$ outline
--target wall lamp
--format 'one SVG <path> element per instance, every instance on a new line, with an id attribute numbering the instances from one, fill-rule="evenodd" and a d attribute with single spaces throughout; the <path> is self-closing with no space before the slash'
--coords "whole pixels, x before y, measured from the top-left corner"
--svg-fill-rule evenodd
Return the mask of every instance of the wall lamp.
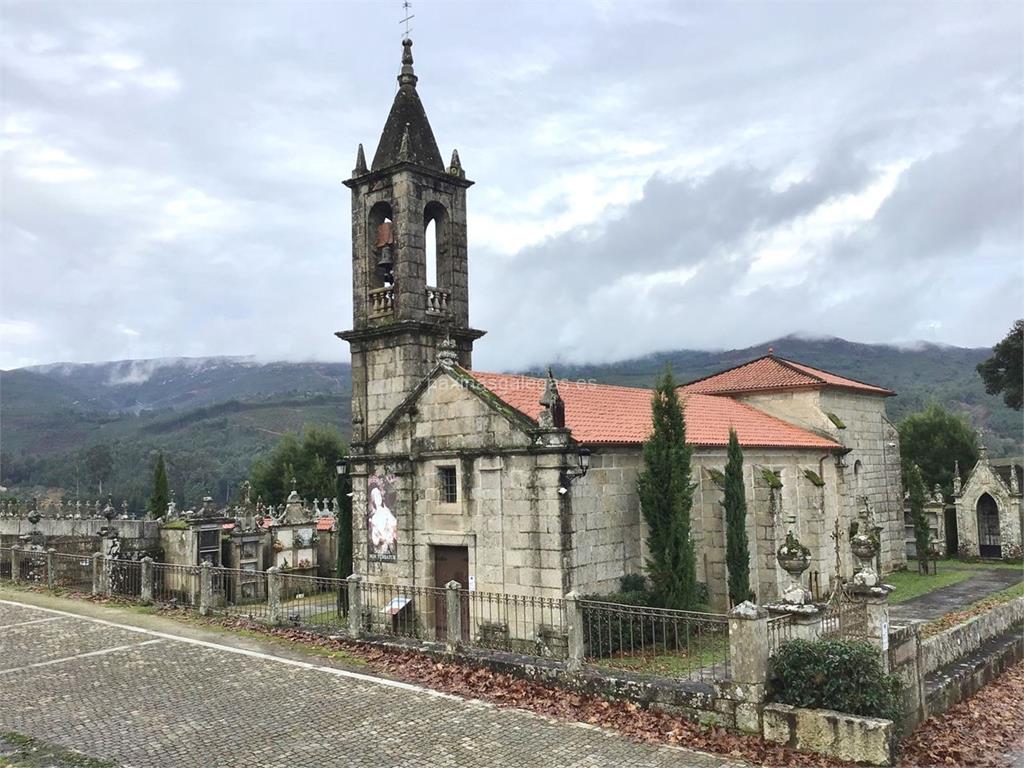
<path id="1" fill-rule="evenodd" d="M 568 467 L 562 470 L 561 482 L 557 492 L 561 495 L 568 493 L 569 487 L 573 481 L 586 475 L 590 467 L 591 450 L 584 446 L 580 446 L 577 453 L 577 466 L 573 467 Z"/>

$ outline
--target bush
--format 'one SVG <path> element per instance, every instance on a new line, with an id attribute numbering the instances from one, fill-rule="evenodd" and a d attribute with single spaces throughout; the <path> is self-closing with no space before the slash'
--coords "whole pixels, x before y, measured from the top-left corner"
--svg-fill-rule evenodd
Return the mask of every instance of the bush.
<path id="1" fill-rule="evenodd" d="M 770 658 L 769 701 L 801 707 L 829 709 L 850 714 L 888 719 L 898 723 L 902 716 L 902 682 L 897 676 L 883 674 L 877 648 L 868 642 L 839 639 L 810 641 L 797 639 L 787 642 Z"/>

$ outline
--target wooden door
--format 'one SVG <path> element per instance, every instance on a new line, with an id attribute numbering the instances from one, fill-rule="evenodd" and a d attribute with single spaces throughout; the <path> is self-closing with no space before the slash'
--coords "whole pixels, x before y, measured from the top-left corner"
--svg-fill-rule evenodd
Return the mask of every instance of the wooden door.
<path id="1" fill-rule="evenodd" d="M 468 589 L 469 577 L 468 548 L 464 547 L 434 546 L 434 586 L 442 588 L 451 581 L 457 581 L 464 589 Z M 436 639 L 441 640 L 447 639 L 447 613 L 445 596 L 441 595 L 435 598 L 435 623 Z M 461 602 L 462 626 L 462 640 L 469 640 L 469 606 L 468 601 L 464 596 Z"/>

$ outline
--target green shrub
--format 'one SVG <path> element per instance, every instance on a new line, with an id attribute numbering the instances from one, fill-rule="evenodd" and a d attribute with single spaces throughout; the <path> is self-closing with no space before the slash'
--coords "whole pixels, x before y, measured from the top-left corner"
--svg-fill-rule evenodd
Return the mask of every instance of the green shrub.
<path id="1" fill-rule="evenodd" d="M 868 642 L 839 639 L 810 641 L 797 639 L 784 643 L 770 659 L 769 701 L 801 707 L 829 709 L 856 715 L 888 719 L 898 723 L 902 716 L 902 682 L 897 676 L 883 674 L 877 648 Z"/>
<path id="2" fill-rule="evenodd" d="M 626 593 L 635 592 L 647 592 L 646 578 L 641 574 L 628 574 L 620 578 L 620 592 Z"/>

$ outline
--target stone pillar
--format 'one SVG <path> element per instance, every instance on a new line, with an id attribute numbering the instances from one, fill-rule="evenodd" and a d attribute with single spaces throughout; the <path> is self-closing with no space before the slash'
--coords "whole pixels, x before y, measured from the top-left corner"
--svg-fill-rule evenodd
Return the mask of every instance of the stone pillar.
<path id="1" fill-rule="evenodd" d="M 768 611 L 746 600 L 734 608 L 729 614 L 729 649 L 732 678 L 738 703 L 736 709 L 736 726 L 741 731 L 751 733 L 761 733 L 761 718 L 768 673 Z"/>
<path id="2" fill-rule="evenodd" d="M 55 555 L 56 551 L 54 548 L 47 548 L 46 553 L 47 586 L 50 590 L 54 588 L 56 580 L 55 575 L 56 563 L 56 559 Z"/>
<path id="3" fill-rule="evenodd" d="M 348 628 L 349 634 L 352 639 L 358 639 L 362 633 L 362 599 L 361 576 L 356 574 L 352 574 L 346 578 L 348 590 Z"/>
<path id="4" fill-rule="evenodd" d="M 109 555 L 102 555 L 102 562 L 101 590 L 102 594 L 109 597 L 112 593 L 112 581 L 111 577 L 112 569 L 112 562 L 113 558 Z"/>
<path id="5" fill-rule="evenodd" d="M 576 591 L 572 591 L 565 596 L 565 603 L 566 619 L 568 623 L 568 653 L 566 666 L 568 671 L 574 673 L 582 670 L 585 655 L 583 613 Z"/>
<path id="6" fill-rule="evenodd" d="M 104 555 L 100 552 L 96 552 L 92 557 L 92 573 L 93 577 L 92 592 L 92 596 L 99 596 L 103 591 L 103 561 Z"/>
<path id="7" fill-rule="evenodd" d="M 153 602 L 153 566 L 154 562 L 151 557 L 146 556 L 141 560 L 140 567 L 140 599 L 145 604 L 149 604 Z"/>
<path id="8" fill-rule="evenodd" d="M 886 585 L 882 585 L 868 589 L 860 589 L 854 588 L 850 590 L 851 599 L 865 611 L 865 639 L 875 645 L 878 649 L 883 672 L 889 673 L 889 614 L 888 595 L 892 588 Z"/>
<path id="9" fill-rule="evenodd" d="M 15 544 L 11 548 L 11 578 L 12 582 L 17 582 L 20 580 L 21 562 L 21 551 L 19 546 Z"/>
<path id="10" fill-rule="evenodd" d="M 268 611 L 270 622 L 276 625 L 282 622 L 283 616 L 281 602 L 281 589 L 282 583 L 280 569 L 278 566 L 273 566 L 267 570 Z"/>
<path id="11" fill-rule="evenodd" d="M 462 585 L 456 581 L 452 580 L 445 585 L 446 589 L 446 649 L 450 652 L 457 651 L 461 642 L 462 630 L 462 618 L 460 590 Z"/>
<path id="12" fill-rule="evenodd" d="M 212 566 L 209 561 L 205 561 L 201 564 L 200 573 L 199 610 L 200 615 L 205 616 L 211 614 L 213 593 L 212 586 Z"/>

